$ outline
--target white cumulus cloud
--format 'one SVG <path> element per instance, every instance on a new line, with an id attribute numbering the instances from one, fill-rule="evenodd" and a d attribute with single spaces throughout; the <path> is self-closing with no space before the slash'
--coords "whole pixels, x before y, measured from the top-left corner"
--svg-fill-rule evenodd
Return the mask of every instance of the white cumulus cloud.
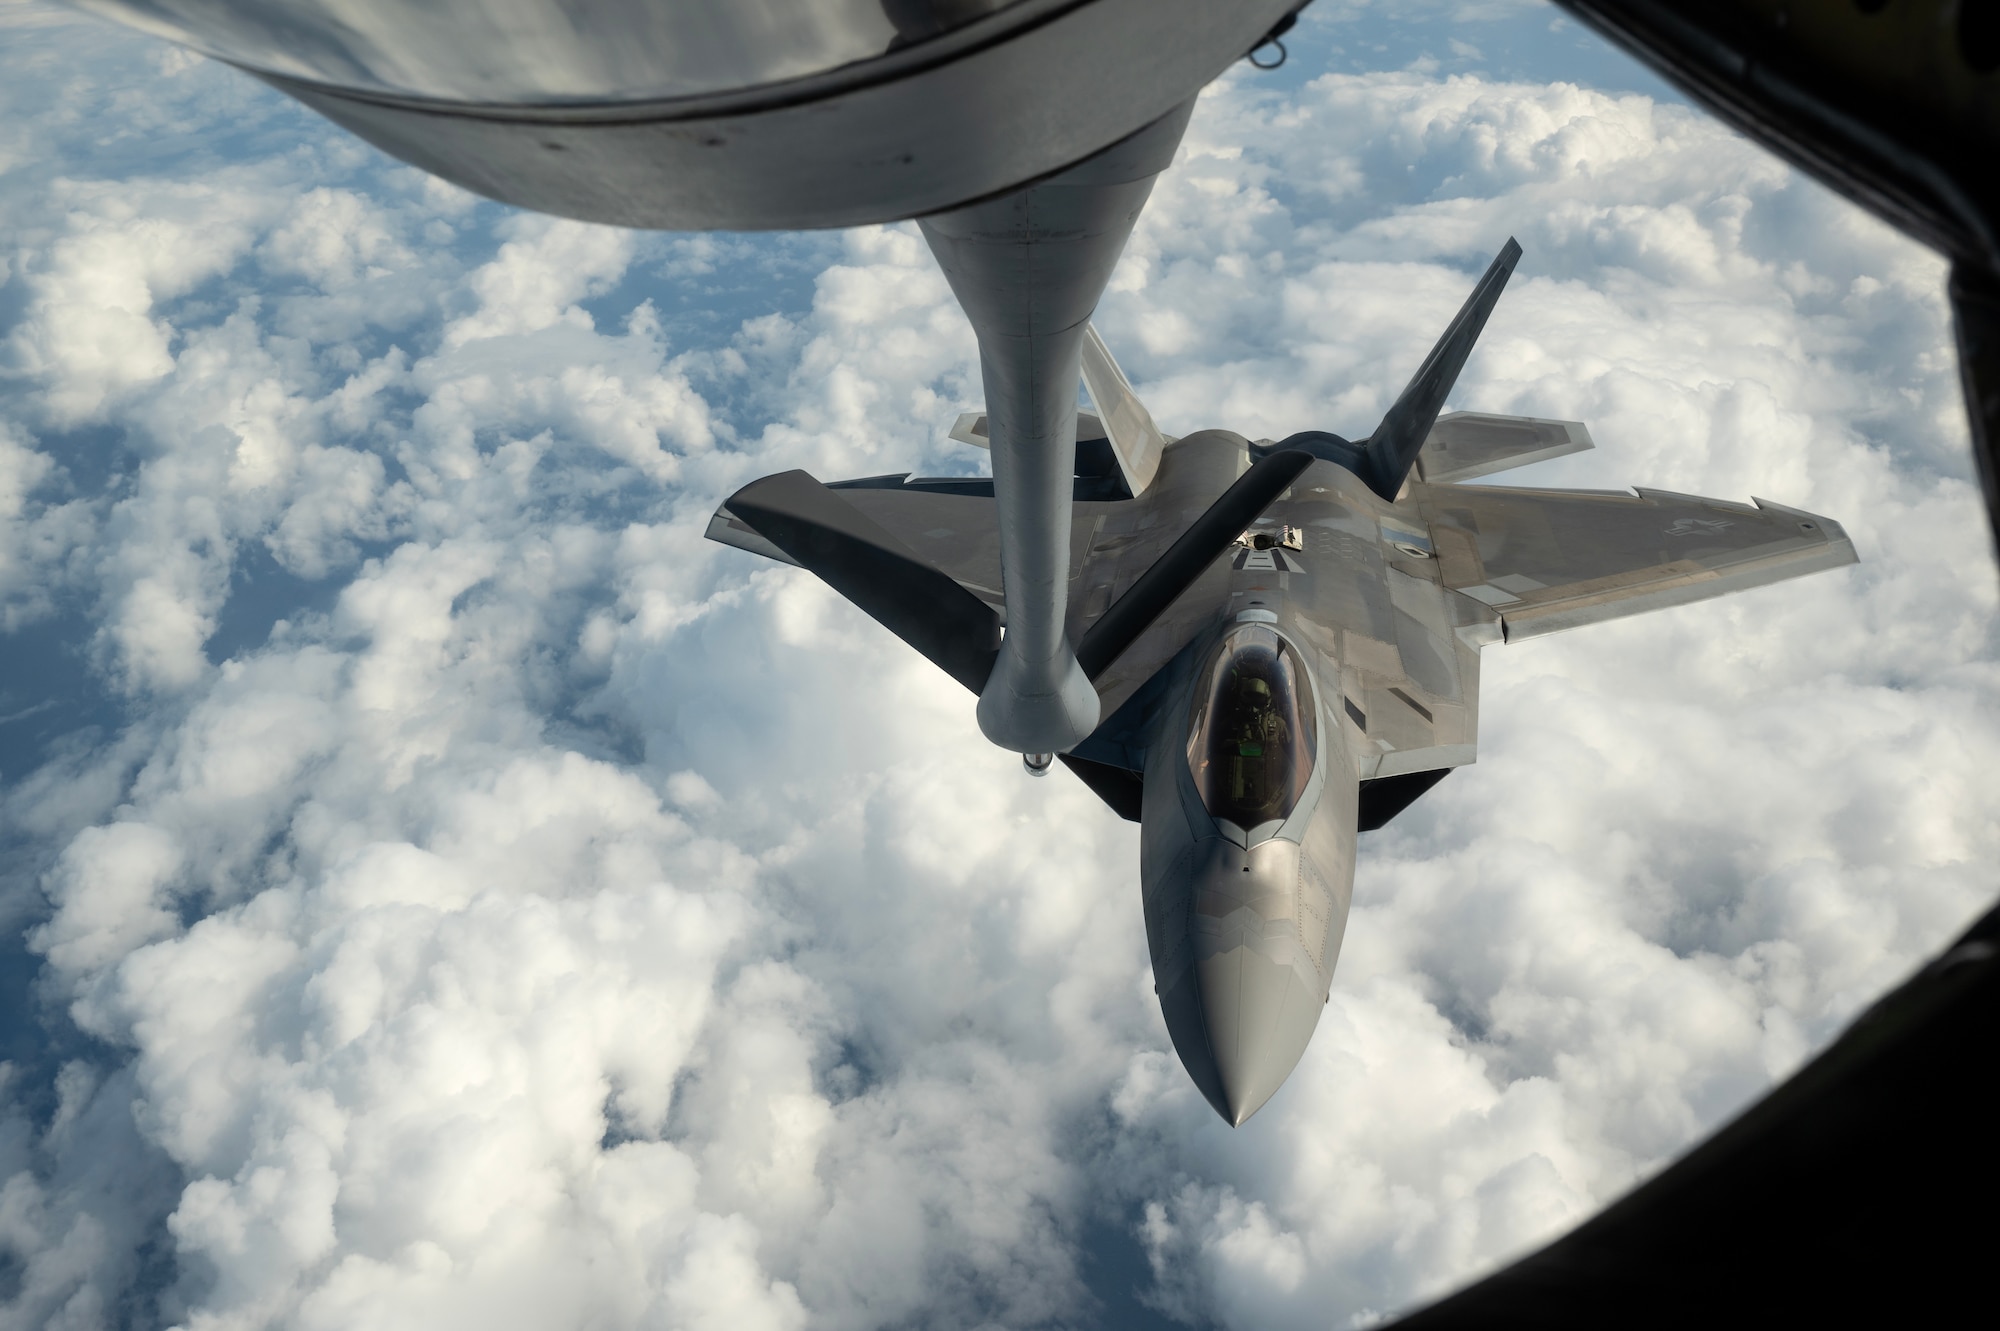
<path id="1" fill-rule="evenodd" d="M 1352 1325 L 1445 1291 L 1589 1215 L 1784 1076 L 1979 909 L 1999 844 L 1983 798 L 1996 750 L 1992 567 L 1965 450 L 1939 262 L 1686 108 L 1644 96 L 1420 65 L 1268 84 L 1238 72 L 1206 95 L 1097 319 L 1167 429 L 1368 431 L 1507 234 L 1528 252 L 1451 405 L 1588 420 L 1599 449 L 1518 474 L 1522 483 L 1754 494 L 1839 517 L 1863 553 L 1856 569 L 1486 654 L 1481 757 L 1365 845 L 1333 1000 L 1292 1082 L 1243 1130 L 1222 1126 L 1173 1060 L 1146 973 L 1134 832 L 1065 775 L 1034 783 L 978 737 L 968 695 L 809 577 L 701 540 L 713 505 L 754 476 L 801 465 L 824 477 L 973 467 L 943 433 L 979 391 L 972 337 L 912 226 L 823 238 L 659 238 L 508 214 L 390 164 L 225 72 L 91 26 L 37 22 L 11 53 L 0 211 L 19 238 L 0 311 L 0 592 L 13 659 L 63 663 L 0 684 L 30 769 L 1 790 L 9 974 L 25 976 L 0 1078 L 0 1327 L 557 1326 L 747 1328 L 1082 1325 L 1149 1318 L 1237 1328 Z M 1481 17 L 1481 48 L 1543 12 Z M 1296 62 L 1345 34 L 1330 20 L 1300 34 Z M 96 710 L 40 712 L 37 690 Z"/>

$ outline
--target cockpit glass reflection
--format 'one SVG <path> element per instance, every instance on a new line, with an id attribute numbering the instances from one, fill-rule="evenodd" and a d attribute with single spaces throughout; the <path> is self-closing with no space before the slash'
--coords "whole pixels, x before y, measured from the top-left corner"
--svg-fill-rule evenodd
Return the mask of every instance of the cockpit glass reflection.
<path id="1" fill-rule="evenodd" d="M 1294 650 L 1270 628 L 1246 626 L 1233 630 L 1217 649 L 1202 687 L 1197 691 L 1187 754 L 1200 798 L 1210 814 L 1248 829 L 1286 817 L 1296 805 L 1312 773 L 1316 750 L 1315 712 L 1308 675 Z"/>

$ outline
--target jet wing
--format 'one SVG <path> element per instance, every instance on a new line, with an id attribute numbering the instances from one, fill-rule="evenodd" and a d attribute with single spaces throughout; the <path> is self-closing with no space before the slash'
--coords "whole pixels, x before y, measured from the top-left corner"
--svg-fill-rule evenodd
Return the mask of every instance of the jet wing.
<path id="1" fill-rule="evenodd" d="M 964 587 L 1004 616 L 997 510 L 991 496 L 991 480 L 979 478 L 911 478 L 901 474 L 833 482 L 825 487 L 899 539 L 908 550 Z M 712 515 L 706 534 L 708 539 L 798 567 L 799 563 L 752 528 L 725 504 Z M 1080 523 L 1081 531 L 1073 536 L 1071 568 L 1074 576 L 1088 548 L 1089 524 Z"/>
<path id="2" fill-rule="evenodd" d="M 897 536 L 916 554 L 1004 615 L 999 533 L 996 504 L 989 495 L 943 493 L 904 485 L 891 489 L 833 484 L 843 499 Z M 1083 552 L 1073 534 L 1071 563 L 1073 570 Z"/>
<path id="3" fill-rule="evenodd" d="M 1142 501 L 1074 504 L 1071 537 L 1068 631 L 1072 642 L 1081 642 L 1088 630 L 1202 512 L 1212 495 L 1196 492 L 1184 497 L 1163 493 Z M 926 492 L 921 481 L 891 488 L 835 483 L 841 498 L 901 540 L 914 553 L 1005 616 L 996 507 L 990 497 Z M 1096 679 L 1107 717 L 1181 648 L 1197 626 L 1211 618 L 1217 595 L 1226 596 L 1227 569 L 1219 559 L 1215 572 L 1182 596 Z"/>
<path id="4" fill-rule="evenodd" d="M 888 476 L 833 483 L 826 487 L 845 504 L 893 536 L 910 555 L 941 572 L 1005 618 L 997 511 L 990 494 L 991 480 Z M 1074 505 L 1071 538 L 1068 632 L 1078 643 L 1106 611 L 1151 567 L 1215 498 L 1197 479 L 1194 485 L 1163 484 L 1143 501 L 1079 502 Z M 1107 718 L 1179 650 L 1227 596 L 1227 561 L 1219 559 L 1095 678 Z M 798 561 L 759 533 L 725 504 L 711 517 L 707 538 L 796 566 Z"/>
<path id="5" fill-rule="evenodd" d="M 1508 641 L 1699 600 L 1856 562 L 1856 551 L 1838 522 L 1757 499 L 1748 505 L 1648 489 L 1625 492 L 1541 490 L 1441 484 L 1413 486 L 1411 496 L 1427 521 L 1443 584 L 1496 610 Z"/>

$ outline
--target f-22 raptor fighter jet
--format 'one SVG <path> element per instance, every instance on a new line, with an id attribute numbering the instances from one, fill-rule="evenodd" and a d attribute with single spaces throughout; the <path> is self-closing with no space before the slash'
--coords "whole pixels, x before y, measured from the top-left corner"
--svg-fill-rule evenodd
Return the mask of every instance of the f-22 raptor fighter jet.
<path id="1" fill-rule="evenodd" d="M 1326 1001 L 1349 910 L 1358 834 L 1380 827 L 1476 752 L 1479 654 L 1483 647 L 1723 594 L 1855 561 L 1855 551 L 1838 523 L 1759 499 L 1748 505 L 1644 489 L 1631 493 L 1464 485 L 1471 478 L 1593 447 L 1581 423 L 1439 411 L 1521 252 L 1510 240 L 1416 376 L 1366 441 L 1311 431 L 1272 443 L 1213 428 L 1173 440 L 1161 436 L 1093 330 L 1086 333 L 1080 369 L 1097 413 L 1077 415 L 1065 630 L 1106 718 L 1058 757 L 1120 816 L 1140 822 L 1144 916 L 1159 1002 L 1182 1064 L 1218 1114 L 1238 1126 L 1273 1096 L 1300 1059 Z M 749 484 L 714 515 L 711 538 L 807 568 L 976 693 L 989 686 L 1009 608 L 992 480 L 883 476 L 825 485 L 796 470 Z M 961 417 L 954 437 L 982 443 L 986 417 Z M 1048 768 L 1051 755 L 1026 754 L 1030 770 Z"/>

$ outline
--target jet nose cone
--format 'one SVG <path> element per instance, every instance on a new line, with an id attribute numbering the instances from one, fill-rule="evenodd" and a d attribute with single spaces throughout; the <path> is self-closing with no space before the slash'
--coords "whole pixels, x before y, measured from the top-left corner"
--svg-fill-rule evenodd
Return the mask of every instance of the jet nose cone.
<path id="1" fill-rule="evenodd" d="M 1276 1093 L 1300 1060 L 1314 1030 L 1323 1002 L 1293 966 L 1281 964 L 1248 947 L 1237 947 L 1198 962 L 1185 983 L 1197 990 L 1193 996 L 1211 1076 L 1196 1078 L 1216 1111 L 1233 1126 L 1240 1126 Z"/>
<path id="2" fill-rule="evenodd" d="M 1200 960 L 1160 997 L 1169 1030 L 1184 1066 L 1215 1110 L 1233 1126 L 1240 1126 L 1273 1096 L 1299 1062 L 1311 1038 L 1325 1001 L 1294 966 L 1275 961 L 1252 947 L 1235 947 Z"/>
<path id="3" fill-rule="evenodd" d="M 1324 1005 L 1327 980 L 1302 942 L 1299 926 L 1300 846 L 1272 839 L 1246 851 L 1221 840 L 1207 843 L 1181 869 L 1178 884 L 1161 879 L 1159 898 L 1176 885 L 1181 892 L 1183 929 L 1156 941 L 1155 957 L 1163 1014 L 1182 1063 L 1215 1110 L 1233 1126 L 1240 1126 L 1273 1096 L 1303 1056 Z"/>

